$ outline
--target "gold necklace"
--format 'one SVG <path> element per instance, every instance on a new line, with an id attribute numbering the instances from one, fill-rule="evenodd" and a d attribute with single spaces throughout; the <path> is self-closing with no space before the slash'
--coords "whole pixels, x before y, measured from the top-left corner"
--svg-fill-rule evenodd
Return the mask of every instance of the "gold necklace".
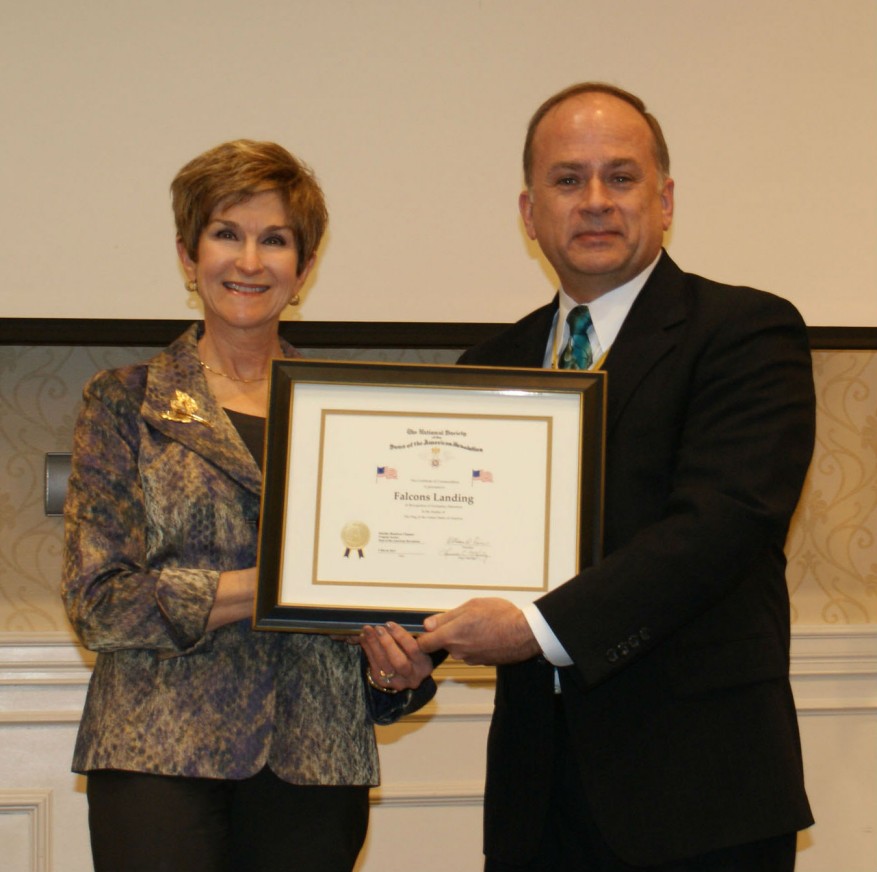
<path id="1" fill-rule="evenodd" d="M 199 366 L 206 371 L 218 376 L 223 377 L 232 381 L 242 383 L 254 383 L 267 380 L 267 376 L 263 376 L 258 378 L 241 378 L 230 375 L 215 369 L 211 367 L 203 361 L 199 359 Z"/>

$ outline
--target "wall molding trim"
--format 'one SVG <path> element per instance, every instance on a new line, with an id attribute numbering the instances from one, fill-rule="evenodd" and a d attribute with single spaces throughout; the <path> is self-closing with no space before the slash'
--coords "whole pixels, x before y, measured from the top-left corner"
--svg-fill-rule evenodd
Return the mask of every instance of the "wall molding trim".
<path id="1" fill-rule="evenodd" d="M 858 625 L 796 625 L 792 627 L 791 640 L 791 671 L 793 675 L 810 675 L 859 673 L 877 676 L 877 624 L 862 624 Z"/>
<path id="2" fill-rule="evenodd" d="M 12 685 L 32 687 L 42 685 L 87 685 L 95 658 L 94 654 L 85 650 L 71 634 L 63 631 L 42 633 L 0 633 L 0 687 Z"/>
<path id="3" fill-rule="evenodd" d="M 95 655 L 87 651 L 67 632 L 0 634 L 0 724 L 77 723 Z M 794 626 L 792 632 L 790 672 L 799 714 L 858 714 L 877 711 L 877 624 L 833 626 Z M 493 707 L 481 697 L 477 703 L 443 702 L 441 691 L 435 700 L 405 720 L 412 723 L 431 721 L 452 722 L 487 721 Z M 447 683 L 486 688 L 493 684 L 496 672 L 490 667 L 473 667 L 451 660 L 441 666 L 435 674 L 439 685 Z"/>
<path id="4" fill-rule="evenodd" d="M 824 715 L 859 715 L 877 713 L 877 624 L 835 626 L 810 625 L 793 627 L 792 632 L 790 674 L 799 716 Z"/>
<path id="5" fill-rule="evenodd" d="M 23 789 L 0 789 L 0 815 L 22 815 L 29 832 L 30 861 L 30 872 L 48 872 L 52 868 L 51 855 L 51 791 L 38 789 L 27 790 Z"/>
<path id="6" fill-rule="evenodd" d="M 398 782 L 373 788 L 370 792 L 370 804 L 374 806 L 393 807 L 483 806 L 484 785 L 482 780 L 455 782 Z"/>

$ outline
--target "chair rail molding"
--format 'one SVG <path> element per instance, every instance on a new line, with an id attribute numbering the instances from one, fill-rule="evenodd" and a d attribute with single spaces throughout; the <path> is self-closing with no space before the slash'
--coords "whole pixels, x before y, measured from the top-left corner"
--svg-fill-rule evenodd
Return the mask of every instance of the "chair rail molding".
<path id="1" fill-rule="evenodd" d="M 49 633 L 0 633 L 0 723 L 65 723 L 78 722 L 95 655 L 87 651 L 69 634 L 61 631 Z M 822 625 L 793 626 L 790 671 L 799 714 L 859 713 L 877 711 L 877 624 L 826 626 Z M 450 660 L 436 671 L 440 689 L 436 699 L 406 722 L 489 720 L 491 706 L 481 697 L 470 702 L 462 702 L 457 698 L 443 705 L 441 701 L 441 686 L 450 683 L 489 689 L 494 681 L 494 669 L 486 667 L 471 667 Z"/>

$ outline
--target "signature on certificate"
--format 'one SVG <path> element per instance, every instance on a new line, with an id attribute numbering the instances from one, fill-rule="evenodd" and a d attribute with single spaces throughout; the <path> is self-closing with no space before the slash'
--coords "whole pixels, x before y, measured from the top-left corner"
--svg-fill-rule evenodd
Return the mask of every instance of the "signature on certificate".
<path id="1" fill-rule="evenodd" d="M 491 555 L 490 542 L 477 537 L 465 538 L 450 536 L 440 550 L 441 556 L 463 560 L 477 560 L 483 562 L 489 559 Z"/>

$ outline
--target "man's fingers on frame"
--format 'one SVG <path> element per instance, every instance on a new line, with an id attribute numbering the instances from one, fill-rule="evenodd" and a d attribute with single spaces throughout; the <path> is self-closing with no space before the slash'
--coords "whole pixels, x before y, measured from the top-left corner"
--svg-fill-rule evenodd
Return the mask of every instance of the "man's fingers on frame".
<path id="1" fill-rule="evenodd" d="M 424 627 L 429 632 L 433 632 L 455 617 L 458 609 L 454 609 L 446 612 L 437 613 L 427 617 L 424 621 Z"/>
<path id="2" fill-rule="evenodd" d="M 421 636 L 417 645 L 423 653 L 429 653 L 448 647 L 442 639 L 441 635 L 434 633 L 428 633 Z"/>

